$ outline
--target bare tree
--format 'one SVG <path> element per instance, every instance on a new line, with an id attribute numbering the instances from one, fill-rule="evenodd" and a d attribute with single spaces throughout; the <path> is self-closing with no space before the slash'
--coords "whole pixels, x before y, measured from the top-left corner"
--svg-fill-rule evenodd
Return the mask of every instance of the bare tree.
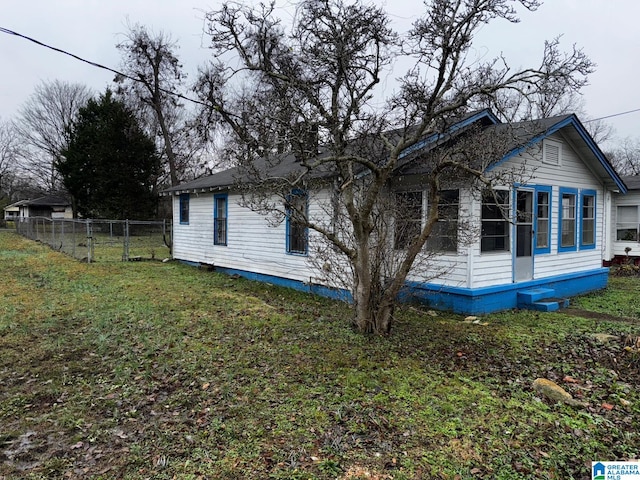
<path id="1" fill-rule="evenodd" d="M 570 114 L 576 114 L 581 118 L 584 125 L 596 143 L 602 143 L 612 138 L 614 130 L 611 125 L 602 120 L 588 118 L 584 100 L 578 91 L 571 89 L 566 90 L 557 88 L 544 88 L 543 91 L 525 96 L 520 91 L 512 90 L 500 91 L 489 97 L 481 97 L 475 107 L 480 108 L 491 108 L 503 121 L 514 122 L 534 118 L 546 118 L 559 115 Z"/>
<path id="2" fill-rule="evenodd" d="M 628 137 L 620 142 L 619 146 L 608 153 L 608 157 L 616 170 L 623 175 L 640 175 L 640 139 Z"/>
<path id="3" fill-rule="evenodd" d="M 15 125 L 10 122 L 7 122 L 0 119 L 0 199 L 8 195 L 10 201 L 9 187 L 13 182 L 18 166 L 18 161 L 20 157 L 20 142 L 15 131 Z"/>
<path id="4" fill-rule="evenodd" d="M 23 166 L 40 185 L 46 191 L 54 191 L 60 188 L 60 179 L 53 165 L 60 159 L 60 152 L 68 146 L 70 127 L 80 107 L 84 106 L 93 93 L 89 88 L 80 84 L 74 84 L 55 80 L 51 82 L 43 82 L 36 87 L 34 92 L 20 109 L 19 117 L 16 123 L 19 136 L 23 139 L 24 144 L 23 155 Z"/>
<path id="5" fill-rule="evenodd" d="M 358 2 L 350 4 L 341 0 L 310 0 L 300 3 L 291 32 L 286 32 L 270 7 L 252 8 L 230 3 L 206 16 L 215 59 L 200 75 L 197 88 L 202 100 L 211 105 L 206 118 L 225 125 L 234 133 L 237 143 L 235 154 L 242 170 L 253 179 L 245 188 L 247 205 L 278 220 L 287 215 L 324 238 L 340 255 L 351 274 L 349 284 L 353 294 L 355 326 L 363 332 L 389 333 L 394 306 L 408 275 L 438 223 L 444 185 L 450 179 L 466 177 L 468 181 L 490 186 L 493 181 L 484 175 L 484 165 L 478 163 L 477 147 L 492 141 L 478 132 L 467 137 L 481 139 L 449 145 L 443 140 L 440 153 L 422 154 L 417 148 L 414 155 L 406 155 L 428 135 L 446 134 L 452 120 L 466 113 L 473 104 L 506 91 L 517 91 L 523 98 L 532 100 L 539 91 L 580 90 L 593 66 L 587 57 L 577 48 L 562 54 L 557 39 L 546 43 L 539 66 L 514 72 L 501 56 L 488 62 L 471 57 L 474 35 L 480 27 L 491 20 L 517 21 L 514 6 L 519 4 L 532 11 L 540 4 L 534 0 L 478 0 L 468 1 L 434 0 L 426 2 L 426 11 L 404 38 L 392 31 L 387 15 L 379 8 Z M 375 252 L 385 237 L 385 205 L 390 202 L 397 173 L 409 159 L 423 164 L 422 180 L 428 187 L 430 209 L 426 219 L 394 255 L 392 270 L 381 263 L 388 258 Z M 343 229 L 332 228 L 306 211 L 303 202 L 297 201 L 298 192 L 313 192 L 313 185 L 327 174 L 332 180 L 332 194 Z M 388 99 L 384 109 L 375 101 L 376 87 L 399 54 L 409 55 L 416 65 L 400 79 L 400 90 Z M 274 175 L 274 167 L 286 156 L 280 154 L 284 142 L 301 167 L 289 175 Z M 317 136 L 324 148 L 318 150 L 313 139 Z"/>
<path id="6" fill-rule="evenodd" d="M 143 26 L 137 24 L 130 27 L 125 40 L 116 46 L 123 54 L 122 69 L 127 77 L 117 76 L 115 80 L 121 85 L 119 92 L 128 98 L 128 103 L 137 110 L 140 118 L 146 122 L 146 127 L 150 134 L 159 139 L 159 151 L 163 152 L 168 182 L 173 186 L 190 177 L 198 167 L 199 155 L 204 146 L 200 136 L 194 134 L 193 120 L 179 99 L 179 95 L 184 93 L 186 75 L 176 53 L 178 46 L 171 36 L 163 32 L 155 34 L 149 31 Z"/>
<path id="7" fill-rule="evenodd" d="M 34 197 L 42 194 L 42 191 L 29 175 L 22 169 L 21 162 L 23 155 L 23 146 L 19 137 L 15 123 L 0 119 L 0 205 L 8 204 L 22 199 Z"/>

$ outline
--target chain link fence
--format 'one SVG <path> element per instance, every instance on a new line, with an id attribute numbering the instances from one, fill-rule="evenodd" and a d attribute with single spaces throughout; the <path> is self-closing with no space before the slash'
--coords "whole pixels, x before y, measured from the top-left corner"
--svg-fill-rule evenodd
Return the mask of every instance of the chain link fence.
<path id="1" fill-rule="evenodd" d="M 15 222 L 17 232 L 30 239 L 47 244 L 54 249 L 65 253 L 77 259 L 87 262 L 152 260 L 168 258 L 171 254 L 171 223 L 167 221 L 100 220 L 88 219 L 55 219 L 39 217 L 22 218 Z"/>

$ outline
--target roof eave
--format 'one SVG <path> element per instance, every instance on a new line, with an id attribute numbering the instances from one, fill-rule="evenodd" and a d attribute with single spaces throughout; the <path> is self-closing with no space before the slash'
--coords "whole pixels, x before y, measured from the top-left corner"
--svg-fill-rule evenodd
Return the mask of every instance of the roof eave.
<path id="1" fill-rule="evenodd" d="M 575 114 L 572 114 L 556 123 L 540 134 L 535 136 L 525 144 L 509 152 L 499 161 L 487 168 L 487 171 L 489 171 L 533 146 L 551 135 L 568 126 L 573 126 L 610 178 L 622 194 L 627 193 L 627 188 L 624 182 L 607 159 Z"/>

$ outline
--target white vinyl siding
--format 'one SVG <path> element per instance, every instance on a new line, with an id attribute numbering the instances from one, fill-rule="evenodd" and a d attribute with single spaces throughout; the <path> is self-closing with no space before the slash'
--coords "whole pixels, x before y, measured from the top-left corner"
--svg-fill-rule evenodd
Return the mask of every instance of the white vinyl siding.
<path id="1" fill-rule="evenodd" d="M 628 255 L 634 256 L 640 256 L 640 238 L 638 231 L 640 228 L 640 191 L 632 191 L 624 195 L 615 195 L 612 210 L 612 231 L 611 235 L 612 249 L 610 253 L 610 257 L 627 255 L 625 250 L 629 248 Z"/>
<path id="2" fill-rule="evenodd" d="M 551 139 L 561 145 L 561 166 L 542 161 L 542 148 L 534 148 L 511 159 L 494 170 L 498 174 L 503 170 L 523 167 L 530 174 L 527 180 L 529 184 L 549 187 L 549 220 L 545 225 L 549 230 L 549 252 L 534 255 L 534 280 L 601 268 L 604 248 L 604 189 L 600 182 L 560 134 L 554 134 Z M 179 196 L 174 196 L 174 258 L 306 282 L 319 283 L 324 276 L 312 267 L 310 261 L 318 244 L 317 234 L 309 230 L 309 257 L 286 254 L 286 220 L 273 227 L 265 217 L 239 205 L 239 196 L 229 192 L 227 204 L 227 246 L 214 245 L 214 197 L 213 193 L 191 193 L 190 199 L 189 225 L 179 224 Z M 508 237 L 508 247 L 505 251 L 481 252 L 480 239 L 482 206 L 479 198 L 468 190 L 460 189 L 459 220 L 465 231 L 474 232 L 475 240 L 469 244 L 460 243 L 457 254 L 449 253 L 434 255 L 426 249 L 419 255 L 416 266 L 408 276 L 409 281 L 456 287 L 478 288 L 505 285 L 513 282 L 513 234 Z M 574 251 L 558 252 L 560 230 L 561 188 L 576 190 L 576 208 L 578 208 L 584 191 L 594 194 L 594 217 L 595 245 L 589 249 L 581 249 L 582 227 L 580 220 L 576 224 L 578 244 Z M 322 219 L 329 229 L 334 223 L 330 216 L 333 208 L 328 191 L 309 192 L 309 214 L 312 219 Z M 632 201 L 634 205 L 640 205 L 640 196 Z M 338 232 L 346 227 L 335 224 Z"/>
<path id="3" fill-rule="evenodd" d="M 532 175 L 526 180 L 533 185 L 546 185 L 551 186 L 550 236 L 551 242 L 549 254 L 534 256 L 534 279 L 541 279 L 547 277 L 596 269 L 602 266 L 604 246 L 604 191 L 602 185 L 567 142 L 558 134 L 554 134 L 551 140 L 562 145 L 561 152 L 561 166 L 541 162 L 542 148 L 534 148 L 522 154 L 496 169 L 496 173 L 509 168 L 524 166 Z M 578 203 L 581 191 L 595 192 L 595 248 L 574 250 L 558 254 L 559 237 L 560 187 L 575 189 L 578 193 Z M 473 269 L 470 275 L 469 287 L 482 287 L 512 282 L 512 256 L 508 252 L 502 255 L 481 255 L 478 247 L 472 256 Z M 576 235 L 582 235 L 579 229 Z"/>
<path id="4" fill-rule="evenodd" d="M 286 254 L 286 219 L 273 227 L 266 217 L 239 205 L 240 197 L 231 193 L 227 196 L 227 246 L 214 245 L 214 196 L 211 192 L 190 195 L 190 221 L 188 225 L 180 225 L 178 221 L 179 197 L 174 197 L 174 221 L 173 244 L 174 258 L 186 261 L 280 277 L 305 282 L 309 282 L 318 276 L 307 262 L 306 256 Z M 325 211 L 318 207 L 318 203 L 310 197 L 309 210 L 311 217 Z"/>

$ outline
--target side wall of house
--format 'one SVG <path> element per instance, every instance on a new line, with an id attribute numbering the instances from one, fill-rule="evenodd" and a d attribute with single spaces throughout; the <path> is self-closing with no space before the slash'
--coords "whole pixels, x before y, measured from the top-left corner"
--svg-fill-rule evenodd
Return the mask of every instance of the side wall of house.
<path id="1" fill-rule="evenodd" d="M 516 227 L 510 224 L 509 251 L 482 252 L 480 239 L 482 207 L 481 200 L 469 190 L 460 189 L 459 225 L 471 224 L 469 230 L 478 232 L 477 238 L 468 245 L 458 245 L 457 252 L 430 257 L 425 253 L 408 279 L 416 297 L 440 307 L 468 313 L 483 313 L 518 306 L 518 290 L 536 287 L 551 287 L 560 296 L 569 296 L 606 286 L 606 270 L 601 266 L 611 238 L 609 225 L 615 226 L 615 220 L 608 218 L 610 197 L 599 178 L 582 160 L 576 148 L 568 137 L 559 132 L 547 139 L 561 147 L 558 163 L 543 162 L 544 141 L 495 168 L 496 173 L 521 170 L 525 172 L 520 187 L 509 185 L 512 218 L 515 218 L 514 204 L 516 188 L 550 193 L 548 248 L 534 250 L 532 280 L 514 281 L 514 266 L 516 258 Z M 287 220 L 275 222 L 240 205 L 240 196 L 229 193 L 227 199 L 227 245 L 214 245 L 214 193 L 192 194 L 189 198 L 189 222 L 180 223 L 180 196 L 173 197 L 174 227 L 174 258 L 191 262 L 208 264 L 253 278 L 285 284 L 278 279 L 290 281 L 289 286 L 313 290 L 314 285 L 348 288 L 347 284 L 332 284 L 328 278 L 335 269 L 331 262 L 314 262 L 315 248 L 319 243 L 317 234 L 309 233 L 309 255 L 287 254 Z M 575 198 L 575 247 L 561 245 L 562 193 Z M 309 213 L 312 218 L 324 222 L 327 228 L 331 227 L 332 209 L 328 191 L 323 191 L 309 197 Z M 594 243 L 582 245 L 581 199 L 595 196 Z M 337 225 L 336 231 L 344 231 Z"/>
<path id="2" fill-rule="evenodd" d="M 180 196 L 173 196 L 173 258 L 189 262 L 207 264 L 220 268 L 288 279 L 310 285 L 322 285 L 335 288 L 349 289 L 349 267 L 336 251 L 330 247 L 324 250 L 323 258 L 317 255 L 318 247 L 323 245 L 320 235 L 313 231 L 309 231 L 309 254 L 303 255 L 286 253 L 286 220 L 274 223 L 267 217 L 240 205 L 240 196 L 230 193 L 227 197 L 227 245 L 214 245 L 214 193 L 190 193 L 189 198 L 189 223 L 180 223 Z M 418 260 L 414 274 L 409 276 L 410 281 L 423 282 L 426 277 L 442 285 L 457 286 L 463 285 L 467 278 L 466 255 L 463 250 L 463 254 L 447 254 Z M 312 220 L 330 229 L 332 209 L 328 191 L 320 191 L 309 196 L 309 214 Z M 469 198 L 462 199 L 461 204 L 467 205 Z M 341 276 L 347 281 L 338 281 Z"/>
<path id="3" fill-rule="evenodd" d="M 313 274 L 307 263 L 307 256 L 286 253 L 286 220 L 274 225 L 270 225 L 267 218 L 239 204 L 240 196 L 232 194 L 227 195 L 227 245 L 214 245 L 214 193 L 189 194 L 189 196 L 189 222 L 180 224 L 180 196 L 173 197 L 174 226 L 174 250 L 173 255 L 176 259 L 220 267 L 285 278 L 308 283 Z"/>
<path id="4" fill-rule="evenodd" d="M 534 279 L 542 279 L 554 276 L 576 273 L 601 268 L 608 235 L 605 231 L 605 192 L 601 183 L 580 158 L 569 140 L 559 132 L 548 138 L 562 145 L 559 165 L 552 165 L 542 162 L 542 144 L 512 159 L 496 170 L 515 169 L 524 166 L 528 177 L 523 183 L 522 187 L 552 187 L 550 217 L 550 248 L 548 253 L 535 253 L 533 271 Z M 505 284 L 513 282 L 513 268 L 515 245 L 515 230 L 512 225 L 510 239 L 511 247 L 509 252 L 491 253 L 481 253 L 479 243 L 473 246 L 470 252 L 472 268 L 469 287 L 474 288 Z M 562 251 L 559 247 L 560 241 L 561 189 L 570 189 L 576 193 L 577 203 L 576 207 L 577 245 L 574 250 Z M 595 192 L 596 197 L 595 216 L 595 248 L 581 248 L 580 194 L 584 192 Z M 480 219 L 480 203 L 475 204 L 475 213 Z"/>
<path id="5" fill-rule="evenodd" d="M 632 257 L 640 257 L 640 191 L 636 190 L 631 190 L 625 195 L 616 194 L 613 199 L 611 211 L 611 231 L 610 240 L 612 247 L 608 253 L 606 260 L 611 260 L 614 256 L 621 257 L 628 255 Z M 624 251 L 629 247 L 630 251 Z"/>
<path id="6" fill-rule="evenodd" d="M 410 282 L 422 283 L 427 282 L 434 285 L 439 285 L 453 287 L 463 287 L 467 286 L 468 280 L 469 258 L 467 253 L 470 245 L 459 244 L 456 252 L 440 252 L 437 254 L 429 254 L 425 248 L 425 254 L 418 256 L 412 271 L 406 279 Z M 468 219 L 472 213 L 473 199 L 470 190 L 460 189 L 459 194 L 459 203 L 460 203 L 458 215 L 461 220 Z M 424 195 L 426 199 L 426 189 Z M 426 216 L 426 211 L 422 213 Z M 464 237 L 459 234 L 459 238 Z"/>

